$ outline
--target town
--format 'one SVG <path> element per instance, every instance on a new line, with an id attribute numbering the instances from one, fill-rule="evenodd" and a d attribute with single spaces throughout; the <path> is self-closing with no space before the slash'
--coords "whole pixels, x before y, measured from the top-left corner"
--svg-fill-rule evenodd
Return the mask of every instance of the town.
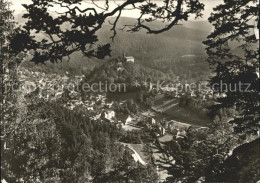
<path id="1" fill-rule="evenodd" d="M 86 95 L 82 95 L 82 92 L 76 89 L 84 79 L 84 75 L 80 76 L 70 77 L 68 75 L 48 74 L 34 71 L 30 71 L 25 68 L 21 67 L 18 72 L 21 85 L 20 89 L 21 89 L 25 100 L 30 103 L 35 101 L 35 99 L 39 100 L 55 102 L 60 102 L 65 107 L 70 110 L 81 111 L 82 115 L 87 114 L 92 121 L 108 122 L 113 124 L 124 131 L 138 132 L 147 132 L 152 133 L 162 142 L 169 140 L 174 136 L 177 138 L 181 138 L 185 137 L 187 129 L 192 128 L 199 130 L 206 130 L 207 126 L 196 125 L 183 122 L 180 122 L 169 117 L 163 117 L 162 113 L 168 109 L 177 105 L 176 100 L 180 100 L 184 96 L 194 99 L 190 105 L 196 108 L 198 101 L 206 101 L 218 96 L 213 94 L 209 88 L 205 87 L 208 83 L 202 83 L 203 88 L 198 91 L 196 90 L 184 90 L 180 92 L 176 91 L 180 88 L 169 87 L 162 84 L 158 91 L 150 82 L 147 87 L 149 92 L 155 93 L 155 103 L 158 103 L 142 111 L 132 100 L 130 105 L 135 106 L 135 111 L 121 110 L 129 106 L 129 101 L 125 100 L 118 102 L 109 100 L 106 93 L 97 93 L 93 92 Z M 133 153 L 132 155 L 135 161 L 140 162 L 145 167 L 146 163 L 145 157 L 140 147 L 136 149 L 137 144 L 127 143 L 122 143 L 127 147 L 131 149 Z M 161 180 L 166 179 L 167 175 L 164 170 L 157 168 L 157 171 L 160 176 Z M 126 61 L 133 62 L 134 64 L 133 57 L 126 57 Z M 155 159 L 160 159 L 160 156 L 154 152 L 153 155 Z M 120 63 L 119 72 L 124 68 Z M 142 145 L 142 142 L 137 140 L 138 145 Z M 181 85 L 177 81 L 176 86 Z M 184 86 L 188 88 L 187 85 Z"/>

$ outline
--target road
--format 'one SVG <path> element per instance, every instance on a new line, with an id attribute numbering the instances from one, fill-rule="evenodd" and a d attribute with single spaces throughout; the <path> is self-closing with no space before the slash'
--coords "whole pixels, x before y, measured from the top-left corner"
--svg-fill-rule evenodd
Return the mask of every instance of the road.
<path id="1" fill-rule="evenodd" d="M 120 143 L 123 145 L 127 147 L 133 151 L 132 157 L 133 157 L 135 161 L 140 163 L 144 166 L 148 165 L 147 164 L 142 158 L 138 152 L 133 148 L 131 144 L 127 143 Z"/>

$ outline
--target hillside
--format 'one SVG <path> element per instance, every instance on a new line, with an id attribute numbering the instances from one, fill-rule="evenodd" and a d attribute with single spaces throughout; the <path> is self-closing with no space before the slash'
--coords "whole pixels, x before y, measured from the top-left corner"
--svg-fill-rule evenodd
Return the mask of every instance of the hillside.
<path id="1" fill-rule="evenodd" d="M 114 41 L 112 47 L 112 56 L 123 55 L 118 50 L 124 51 L 129 54 L 141 60 L 144 58 L 149 58 L 153 60 L 165 58 L 170 58 L 178 60 L 181 56 L 190 54 L 199 55 L 205 54 L 204 47 L 202 43 L 210 31 L 210 29 L 207 22 L 199 22 L 200 30 L 193 21 L 185 22 L 183 25 L 178 25 L 174 27 L 170 30 L 161 34 L 157 35 L 152 34 L 148 34 L 144 31 L 140 31 L 134 34 L 126 31 L 117 31 L 117 36 Z M 111 36 L 112 32 L 107 31 L 111 25 L 105 24 L 103 31 L 99 33 L 101 40 L 109 41 L 109 37 Z M 123 25 L 131 25 L 135 23 L 135 19 L 129 18 L 121 18 L 117 26 L 119 29 L 123 27 Z M 162 22 L 157 21 L 150 25 L 156 29 L 163 27 Z M 204 30 L 202 29 L 207 28 Z M 112 22 L 114 21 L 110 20 Z M 194 28 L 191 27 L 194 26 Z"/>
<path id="2" fill-rule="evenodd" d="M 117 57 L 119 58 L 109 60 L 105 62 L 99 66 L 95 67 L 90 73 L 85 75 L 85 82 L 92 83 L 104 82 L 113 83 L 123 83 L 129 85 L 127 86 L 133 85 L 135 81 L 139 81 L 140 83 L 148 80 L 156 82 L 157 81 L 161 80 L 174 79 L 174 74 L 171 74 L 172 78 L 168 78 L 169 73 L 164 73 L 158 70 L 146 67 L 140 64 L 130 62 L 126 62 L 123 57 Z"/>
<path id="3" fill-rule="evenodd" d="M 112 35 L 111 26 L 107 21 L 102 29 L 98 32 L 100 43 L 110 42 L 112 46 L 112 52 L 111 57 L 116 58 L 124 53 L 135 57 L 135 62 L 146 67 L 150 67 L 163 72 L 170 67 L 175 67 L 178 71 L 182 63 L 187 61 L 192 63 L 188 63 L 189 66 L 195 65 L 199 66 L 198 70 L 208 70 L 207 64 L 205 61 L 206 56 L 203 43 L 202 43 L 210 31 L 210 27 L 208 22 L 200 22 L 196 23 L 189 20 L 182 25 L 179 25 L 164 33 L 157 35 L 150 35 L 143 31 L 136 33 L 131 33 L 126 31 L 117 30 L 117 35 L 113 43 L 110 38 Z M 83 57 L 81 53 L 77 52 L 72 55 L 69 63 L 65 62 L 57 64 L 46 63 L 46 65 L 35 66 L 33 63 L 26 62 L 23 66 L 32 68 L 35 70 L 39 70 L 49 72 L 61 72 L 68 71 L 72 74 L 83 74 L 93 69 L 93 65 L 98 65 L 102 62 L 110 60 L 112 58 L 107 58 L 103 60 L 99 60 L 92 58 Z M 133 24 L 136 19 L 128 18 L 121 18 L 117 25 L 117 29 L 121 28 L 126 24 Z M 156 27 L 163 26 L 161 22 L 156 22 L 151 26 Z M 16 18 L 21 24 L 25 20 L 21 18 L 21 13 Z M 185 67 L 185 70 L 195 69 Z M 113 17 L 108 21 L 113 22 Z M 192 57 L 185 57 L 188 55 L 192 55 Z M 163 63 L 162 65 L 158 65 L 158 63 Z"/>

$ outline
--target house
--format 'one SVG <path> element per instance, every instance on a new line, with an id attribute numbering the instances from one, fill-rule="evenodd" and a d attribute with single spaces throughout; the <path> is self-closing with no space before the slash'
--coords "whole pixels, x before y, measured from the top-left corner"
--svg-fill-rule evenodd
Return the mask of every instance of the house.
<path id="1" fill-rule="evenodd" d="M 125 125 L 127 125 L 131 123 L 132 121 L 132 119 L 130 115 L 129 115 L 127 119 L 126 120 Z"/>
<path id="2" fill-rule="evenodd" d="M 95 109 L 92 107 L 87 107 L 88 112 L 89 111 L 93 111 Z"/>
<path id="3" fill-rule="evenodd" d="M 159 127 L 160 132 L 160 136 L 164 136 L 166 132 L 165 128 L 163 127 Z"/>
<path id="4" fill-rule="evenodd" d="M 126 62 L 130 62 L 134 63 L 135 59 L 134 61 L 134 57 L 130 56 L 127 57 L 125 57 L 126 61 Z"/>
<path id="5" fill-rule="evenodd" d="M 183 130 L 184 128 L 184 130 L 189 128 L 190 126 L 191 128 L 191 125 L 184 123 L 179 122 L 172 120 L 168 123 L 168 129 L 172 131 L 175 130 Z"/>
<path id="6" fill-rule="evenodd" d="M 115 112 L 113 111 L 108 111 L 104 112 L 104 118 L 110 121 L 114 120 L 112 119 L 115 118 Z"/>
<path id="7" fill-rule="evenodd" d="M 126 56 L 124 53 L 124 58 L 126 62 L 130 62 L 134 63 L 135 61 L 134 57 L 132 56 Z"/>
<path id="8" fill-rule="evenodd" d="M 165 135 L 166 131 L 164 127 L 160 126 L 159 125 L 156 129 L 157 134 L 156 132 L 157 136 L 157 137 L 161 137 Z"/>
<path id="9" fill-rule="evenodd" d="M 105 105 L 109 108 L 113 108 L 112 107 L 114 103 L 113 100 L 111 103 L 108 103 Z"/>

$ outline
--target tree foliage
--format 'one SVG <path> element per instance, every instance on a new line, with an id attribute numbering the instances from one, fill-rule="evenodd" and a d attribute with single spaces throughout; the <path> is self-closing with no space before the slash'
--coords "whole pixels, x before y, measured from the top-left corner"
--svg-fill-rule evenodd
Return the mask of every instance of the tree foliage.
<path id="1" fill-rule="evenodd" d="M 131 154 L 130 149 L 126 148 L 124 152 L 123 151 L 123 155 L 116 164 L 113 170 L 107 173 L 100 176 L 93 180 L 94 183 L 101 183 L 99 182 L 106 183 L 122 183 L 120 182 L 128 183 L 132 182 L 139 183 L 153 183 L 157 182 L 158 178 L 157 172 L 155 171 L 155 167 L 149 164 L 145 167 L 139 163 L 134 162 L 133 163 Z"/>
<path id="2" fill-rule="evenodd" d="M 127 0 L 120 4 L 106 0 L 103 6 L 99 5 L 96 0 L 88 2 L 81 0 L 68 0 L 64 1 L 58 0 L 34 0 L 30 5 L 24 5 L 26 12 L 23 17 L 29 20 L 26 23 L 21 29 L 17 29 L 17 34 L 10 45 L 15 53 L 35 49 L 34 55 L 32 61 L 38 63 L 42 63 L 48 60 L 52 62 L 58 61 L 65 57 L 69 57 L 73 52 L 80 51 L 86 56 L 91 57 L 103 58 L 111 54 L 110 43 L 99 43 L 98 32 L 107 20 L 111 25 L 111 31 L 113 32 L 112 39 L 116 36 L 117 24 L 123 12 L 130 9 L 139 11 L 140 15 L 133 25 L 124 25 L 122 29 L 126 29 L 132 32 L 136 32 L 142 29 L 151 34 L 158 34 L 166 31 L 170 29 L 181 21 L 187 21 L 190 15 L 194 15 L 199 18 L 202 14 L 201 13 L 205 6 L 197 0 L 164 0 L 162 6 L 157 5 L 156 2 L 141 0 Z M 167 23 L 158 29 L 153 29 L 151 23 L 156 20 L 160 20 Z M 58 10 L 53 13 L 53 9 Z M 110 17 L 116 17 L 113 19 Z"/>
<path id="3" fill-rule="evenodd" d="M 256 134 L 258 129 L 259 115 L 259 76 L 256 74 L 259 74 L 259 43 L 256 39 L 253 31 L 254 25 L 254 21 L 259 15 L 258 1 L 254 0 L 247 0 L 227 1 L 227 0 L 215 8 L 209 19 L 210 23 L 214 26 L 214 30 L 208 37 L 207 41 L 203 42 L 208 46 L 206 48 L 209 58 L 208 60 L 212 67 L 216 75 L 211 79 L 211 83 L 215 91 L 215 92 L 226 95 L 227 97 L 219 98 L 216 105 L 212 106 L 211 110 L 213 115 L 222 108 L 235 108 L 238 113 L 231 122 L 234 124 L 235 130 L 238 134 L 242 132 Z"/>
<path id="4" fill-rule="evenodd" d="M 14 139 L 13 137 L 15 130 L 19 128 L 20 122 L 20 116 L 22 109 L 18 108 L 20 101 L 19 94 L 14 86 L 18 86 L 19 82 L 17 74 L 17 69 L 21 62 L 21 55 L 17 55 L 16 57 L 9 52 L 10 39 L 13 35 L 14 22 L 12 13 L 13 13 L 10 9 L 10 3 L 5 0 L 1 0 L 0 3 L 0 61 L 1 67 L 0 65 L 1 82 L 0 80 L 1 86 L 0 92 L 1 104 L 1 161 L 1 172 L 2 178 L 5 178 L 6 173 L 8 173 L 8 166 L 5 160 L 9 158 L 4 155 L 8 152 L 8 141 L 13 141 Z"/>
<path id="5" fill-rule="evenodd" d="M 159 140 L 156 140 L 156 145 L 158 152 L 162 153 L 161 158 L 155 162 L 162 168 L 167 171 L 169 176 L 166 180 L 166 182 L 196 182 L 200 181 L 211 182 L 222 182 L 226 180 L 219 178 L 219 174 L 223 171 L 223 164 L 225 160 L 229 153 L 230 149 L 234 147 L 237 142 L 238 138 L 232 134 L 231 126 L 225 122 L 218 122 L 213 124 L 209 129 L 188 129 L 184 132 L 187 134 L 182 136 L 174 135 L 172 140 L 164 142 L 159 142 Z"/>
<path id="6" fill-rule="evenodd" d="M 46 102 L 39 100 L 33 100 L 27 103 L 24 111 L 19 119 L 20 121 L 17 128 L 5 140 L 8 148 L 3 151 L 2 170 L 2 176 L 8 182 L 15 182 L 20 179 L 30 183 L 39 181 L 46 182 L 119 182 L 123 181 L 128 182 L 132 180 L 142 182 L 151 182 L 155 175 L 154 169 L 136 164 L 131 154 L 130 149 L 126 150 L 126 148 L 117 141 L 123 137 L 120 131 L 114 124 L 103 121 L 92 121 L 80 111 L 72 111 L 63 107 L 58 103 Z"/>
<path id="7" fill-rule="evenodd" d="M 157 143 L 158 150 L 163 153 L 163 157 L 159 162 L 163 168 L 167 170 L 170 176 L 166 182 L 195 182 L 199 181 L 212 182 L 220 182 L 233 181 L 243 182 L 247 174 L 247 182 L 254 182 L 259 173 L 252 170 L 253 161 L 247 162 L 248 160 L 246 153 L 237 152 L 245 147 L 242 146 L 234 150 L 239 144 L 240 134 L 254 134 L 258 131 L 259 111 L 259 47 L 253 31 L 254 25 L 254 21 L 259 15 L 258 2 L 254 0 L 242 0 L 232 1 L 224 0 L 224 2 L 216 7 L 208 20 L 214 25 L 214 30 L 208 37 L 204 43 L 207 47 L 206 50 L 209 57 L 208 60 L 215 74 L 211 79 L 211 83 L 215 92 L 221 95 L 210 109 L 212 117 L 217 117 L 207 130 L 188 130 L 183 137 L 174 137 L 171 141 L 161 144 L 158 140 Z M 232 117 L 231 124 L 226 122 Z M 237 159 L 238 153 L 242 159 Z M 233 151 L 234 155 L 229 154 Z M 236 133 L 234 134 L 232 128 Z"/>

